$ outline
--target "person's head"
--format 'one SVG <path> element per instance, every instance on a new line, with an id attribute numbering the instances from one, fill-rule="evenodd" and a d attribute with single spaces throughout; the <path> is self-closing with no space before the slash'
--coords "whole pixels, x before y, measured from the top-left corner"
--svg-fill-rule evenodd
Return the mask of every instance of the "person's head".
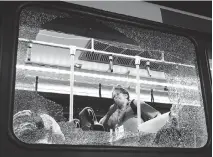
<path id="1" fill-rule="evenodd" d="M 32 112 L 29 110 L 22 110 L 24 111 L 20 111 L 13 116 L 13 126 L 14 134 L 15 134 L 17 138 L 26 143 L 34 143 L 39 140 L 43 138 L 44 138 L 45 134 L 44 124 L 42 118 L 38 115 L 36 113 Z"/>
<path id="2" fill-rule="evenodd" d="M 125 105 L 129 100 L 129 92 L 124 88 L 120 85 L 116 85 L 118 86 L 113 87 L 112 94 L 112 99 L 114 100 L 115 104 L 117 104 L 120 109 L 123 105 Z"/>

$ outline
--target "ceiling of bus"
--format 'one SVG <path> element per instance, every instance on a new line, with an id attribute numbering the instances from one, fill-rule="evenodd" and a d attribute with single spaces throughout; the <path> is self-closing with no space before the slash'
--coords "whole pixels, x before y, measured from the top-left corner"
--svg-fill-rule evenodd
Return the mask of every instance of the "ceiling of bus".
<path id="1" fill-rule="evenodd" d="M 112 41 L 116 41 L 126 43 L 135 45 L 136 43 L 132 40 L 128 38 L 124 35 L 113 29 L 103 24 L 99 21 L 93 18 L 89 18 L 81 17 L 80 19 L 78 15 L 78 17 L 72 16 L 73 17 L 65 18 L 57 18 L 53 20 L 50 22 L 48 22 L 43 25 L 42 26 L 43 29 L 56 31 L 57 32 L 61 32 L 67 34 L 74 34 L 80 36 L 88 37 L 91 38 L 95 38 Z"/>

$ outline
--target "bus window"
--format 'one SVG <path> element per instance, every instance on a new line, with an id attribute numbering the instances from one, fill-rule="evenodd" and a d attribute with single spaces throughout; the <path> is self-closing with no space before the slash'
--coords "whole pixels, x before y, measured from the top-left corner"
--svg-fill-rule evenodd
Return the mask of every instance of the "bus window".
<path id="1" fill-rule="evenodd" d="M 169 33 L 165 33 L 155 30 L 105 20 L 86 15 L 72 14 L 34 7 L 26 7 L 20 14 L 16 72 L 13 120 L 13 130 L 16 137 L 23 142 L 31 144 L 40 143 L 52 144 L 85 145 L 136 147 L 163 147 L 196 148 L 202 147 L 206 144 L 208 137 L 206 126 L 204 107 L 201 90 L 194 45 L 188 38 Z"/>

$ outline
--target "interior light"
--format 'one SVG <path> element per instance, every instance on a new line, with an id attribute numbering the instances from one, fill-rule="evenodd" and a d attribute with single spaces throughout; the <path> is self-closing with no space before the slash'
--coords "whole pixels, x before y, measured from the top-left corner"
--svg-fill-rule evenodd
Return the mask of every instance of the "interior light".
<path id="1" fill-rule="evenodd" d="M 89 73 L 84 72 L 74 71 L 74 75 L 77 76 L 89 77 L 93 78 L 104 79 L 112 80 L 120 82 L 121 81 L 131 83 L 137 83 L 137 80 L 135 79 L 126 78 L 113 76 L 97 74 Z M 28 70 L 44 72 L 60 74 L 70 74 L 70 71 L 68 70 L 56 69 L 44 67 L 39 67 L 27 65 L 16 65 L 16 67 L 17 69 Z M 166 86 L 168 87 L 179 88 L 183 88 L 193 90 L 197 90 L 198 92 L 198 87 L 196 86 L 190 86 L 178 84 L 174 84 L 164 83 L 154 81 L 140 80 L 141 85 L 142 84 L 155 85 L 160 85 L 164 87 Z"/>

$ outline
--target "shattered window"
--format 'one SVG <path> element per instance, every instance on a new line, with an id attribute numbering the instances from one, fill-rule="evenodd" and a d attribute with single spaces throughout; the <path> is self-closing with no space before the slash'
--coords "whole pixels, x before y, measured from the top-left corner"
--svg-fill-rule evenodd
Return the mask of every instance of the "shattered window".
<path id="1" fill-rule="evenodd" d="M 33 7 L 29 7 L 22 10 L 20 16 L 16 71 L 14 106 L 13 115 L 13 130 L 16 137 L 23 142 L 33 144 L 43 143 L 48 144 L 89 145 L 135 147 L 163 147 L 196 148 L 202 147 L 206 144 L 208 137 L 205 118 L 204 107 L 201 90 L 194 45 L 188 38 L 158 31 L 99 19 L 94 17 L 71 14 Z"/>

